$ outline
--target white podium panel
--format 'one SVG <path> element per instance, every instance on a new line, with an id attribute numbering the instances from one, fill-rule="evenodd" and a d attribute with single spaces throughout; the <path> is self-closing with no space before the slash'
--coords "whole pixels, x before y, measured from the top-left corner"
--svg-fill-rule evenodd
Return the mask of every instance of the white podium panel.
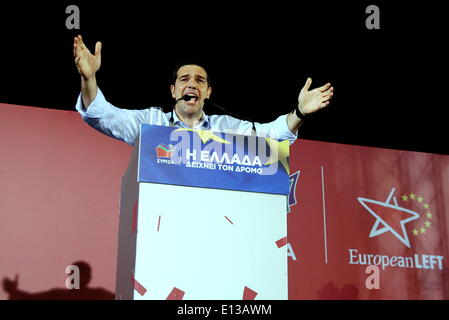
<path id="1" fill-rule="evenodd" d="M 287 233 L 287 197 L 289 189 L 288 141 L 277 141 L 269 138 L 221 133 L 182 128 L 142 125 L 140 138 L 136 142 L 127 171 L 122 180 L 121 195 L 116 295 L 116 299 L 194 299 L 199 300 L 288 299 L 287 276 Z"/>
<path id="2" fill-rule="evenodd" d="M 275 242 L 287 235 L 286 195 L 269 194 L 147 183 L 141 183 L 139 190 L 139 204 L 135 270 L 135 278 L 146 290 L 143 295 L 134 290 L 134 299 L 167 299 L 172 292 L 183 293 L 182 299 L 232 299 L 241 300 L 244 295 L 245 287 L 251 290 L 256 299 L 288 299 L 287 276 L 287 246 L 278 247 Z"/>

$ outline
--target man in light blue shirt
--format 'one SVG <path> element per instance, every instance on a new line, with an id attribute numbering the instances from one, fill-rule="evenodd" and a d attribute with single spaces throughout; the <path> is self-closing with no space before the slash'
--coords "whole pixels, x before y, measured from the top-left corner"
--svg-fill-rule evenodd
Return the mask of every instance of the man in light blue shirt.
<path id="1" fill-rule="evenodd" d="M 77 35 L 74 40 L 74 49 L 75 63 L 81 76 L 81 92 L 76 105 L 77 110 L 88 124 L 103 133 L 132 145 L 139 135 L 140 125 L 144 123 L 167 126 L 172 125 L 189 128 L 246 135 L 251 135 L 253 126 L 251 122 L 224 115 L 206 115 L 203 110 L 205 100 L 210 98 L 212 90 L 206 70 L 201 66 L 194 64 L 181 65 L 175 72 L 173 82 L 170 87 L 175 103 L 173 112 L 163 113 L 160 108 L 150 108 L 143 110 L 130 110 L 117 108 L 108 102 L 97 85 L 95 74 L 99 70 L 101 63 L 101 42 L 96 43 L 95 53 L 91 54 L 83 42 L 82 37 Z M 333 95 L 333 88 L 329 83 L 321 87 L 309 91 L 312 79 L 308 78 L 300 93 L 298 100 L 298 106 L 291 113 L 279 116 L 276 120 L 268 123 L 254 123 L 257 135 L 275 139 L 288 140 L 292 143 L 296 138 L 298 130 L 306 116 L 328 105 Z"/>

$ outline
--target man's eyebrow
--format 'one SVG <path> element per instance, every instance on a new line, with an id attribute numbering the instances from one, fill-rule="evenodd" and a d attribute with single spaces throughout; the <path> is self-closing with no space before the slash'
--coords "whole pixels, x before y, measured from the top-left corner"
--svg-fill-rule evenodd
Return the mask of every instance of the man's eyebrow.
<path id="1" fill-rule="evenodd" d="M 202 80 L 206 80 L 207 78 L 208 77 L 198 74 L 194 75 L 195 78 L 198 78 Z M 180 75 L 178 79 L 182 79 L 188 77 L 190 77 L 190 74 L 183 74 L 185 75 Z"/>

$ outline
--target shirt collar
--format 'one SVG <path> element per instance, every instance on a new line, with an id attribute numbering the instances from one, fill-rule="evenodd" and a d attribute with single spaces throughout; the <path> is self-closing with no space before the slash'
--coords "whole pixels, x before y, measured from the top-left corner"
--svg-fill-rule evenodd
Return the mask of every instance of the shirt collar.
<path id="1" fill-rule="evenodd" d="M 204 113 L 204 111 L 203 110 L 202 116 L 200 120 L 200 122 L 196 128 L 202 127 L 206 129 L 206 130 L 210 130 L 211 127 L 210 122 L 209 116 Z M 187 127 L 178 117 L 177 114 L 174 109 L 173 112 L 173 120 L 175 125 L 178 125 L 184 128 L 188 128 Z"/>

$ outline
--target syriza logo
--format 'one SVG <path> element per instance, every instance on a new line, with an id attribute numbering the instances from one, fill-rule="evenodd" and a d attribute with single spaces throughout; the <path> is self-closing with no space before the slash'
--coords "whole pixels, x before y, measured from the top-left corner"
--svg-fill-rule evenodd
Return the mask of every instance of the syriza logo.
<path id="1" fill-rule="evenodd" d="M 363 197 L 357 197 L 358 201 L 365 210 L 363 212 L 372 216 L 373 224 L 369 233 L 369 238 L 378 238 L 385 234 L 391 234 L 407 248 L 411 248 L 411 237 L 417 238 L 428 233 L 433 223 L 434 216 L 429 204 L 423 197 L 412 192 L 408 193 L 404 193 L 398 198 L 395 197 L 396 188 L 392 188 L 388 196 L 385 201 Z M 388 266 L 392 267 L 430 269 L 438 268 L 439 270 L 443 270 L 443 256 L 423 254 L 415 254 L 407 257 L 369 254 L 361 253 L 356 249 L 349 249 L 349 264 L 381 265 L 384 270 Z"/>
<path id="2" fill-rule="evenodd" d="M 168 146 L 164 144 L 159 144 L 156 148 L 157 159 L 158 158 L 167 158 L 169 159 L 173 157 L 174 148 L 173 145 L 169 144 Z"/>
<path id="3" fill-rule="evenodd" d="M 155 149 L 157 157 L 157 162 L 159 163 L 174 164 L 173 160 L 172 160 L 175 149 L 173 145 L 171 144 L 167 145 L 160 143 Z"/>

